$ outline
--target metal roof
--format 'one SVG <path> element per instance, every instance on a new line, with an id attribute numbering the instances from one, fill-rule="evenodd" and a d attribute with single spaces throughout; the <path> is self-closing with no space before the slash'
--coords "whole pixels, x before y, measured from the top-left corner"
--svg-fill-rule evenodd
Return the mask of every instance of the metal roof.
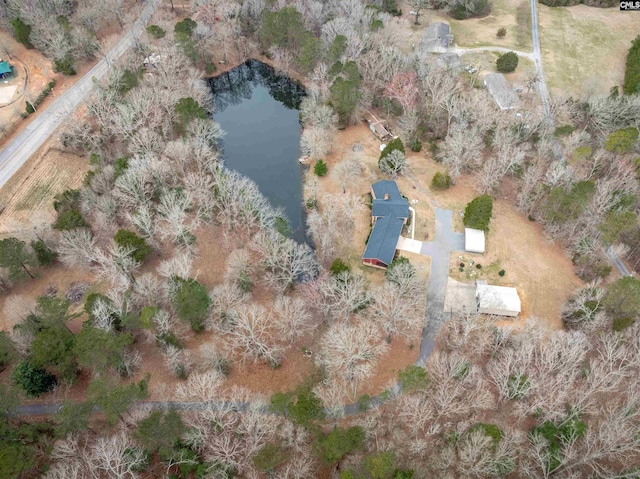
<path id="1" fill-rule="evenodd" d="M 517 102 L 517 97 L 511 85 L 505 77 L 500 73 L 491 73 L 484 78 L 484 82 L 487 89 L 501 110 L 511 109 L 515 107 Z"/>
<path id="2" fill-rule="evenodd" d="M 478 281 L 476 285 L 476 296 L 478 303 L 478 312 L 485 314 L 489 314 L 511 316 L 517 316 L 521 311 L 521 302 L 518 294 L 516 288 L 490 285 Z"/>
<path id="3" fill-rule="evenodd" d="M 485 253 L 485 235 L 484 231 L 476 229 L 469 228 L 465 228 L 465 251 L 480 253 Z"/>
<path id="4" fill-rule="evenodd" d="M 11 67 L 7 61 L 2 61 L 4 62 L 0 62 L 0 74 L 12 73 Z"/>
<path id="5" fill-rule="evenodd" d="M 408 200 L 401 195 L 395 180 L 382 180 L 372 184 L 372 217 L 376 219 L 362 259 L 377 259 L 389 265 L 395 254 L 397 243 L 405 221 L 409 215 Z"/>
<path id="6" fill-rule="evenodd" d="M 388 265 L 392 262 L 395 255 L 397 242 L 404 224 L 404 218 L 382 217 L 375 222 L 362 259 L 377 259 Z"/>

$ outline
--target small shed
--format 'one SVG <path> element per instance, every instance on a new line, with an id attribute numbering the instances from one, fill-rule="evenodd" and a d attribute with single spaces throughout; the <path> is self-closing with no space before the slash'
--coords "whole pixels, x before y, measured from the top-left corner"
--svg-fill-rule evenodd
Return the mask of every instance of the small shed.
<path id="1" fill-rule="evenodd" d="M 441 22 L 435 22 L 425 29 L 421 40 L 420 47 L 422 51 L 432 53 L 445 53 L 452 42 L 453 44 L 453 36 L 450 32 L 450 28 L 448 24 Z"/>
<path id="2" fill-rule="evenodd" d="M 382 141 L 386 141 L 391 139 L 392 135 L 385 125 L 383 120 L 377 118 L 374 114 L 370 112 L 365 112 L 364 117 L 369 125 L 370 130 Z"/>
<path id="3" fill-rule="evenodd" d="M 492 73 L 487 75 L 484 79 L 485 86 L 495 102 L 501 110 L 506 110 L 515 108 L 517 103 L 517 97 L 511 85 L 505 77 L 500 73 Z"/>
<path id="4" fill-rule="evenodd" d="M 475 253 L 485 253 L 485 235 L 484 231 L 476 229 L 469 228 L 465 228 L 465 251 Z"/>
<path id="5" fill-rule="evenodd" d="M 10 65 L 7 61 L 4 61 L 0 62 L 0 78 L 5 78 L 5 76 L 9 75 L 12 73 L 12 69 Z"/>
<path id="6" fill-rule="evenodd" d="M 490 285 L 484 280 L 476 280 L 476 299 L 478 312 L 482 314 L 513 317 L 517 317 L 521 311 L 521 302 L 518 294 L 516 288 Z"/>

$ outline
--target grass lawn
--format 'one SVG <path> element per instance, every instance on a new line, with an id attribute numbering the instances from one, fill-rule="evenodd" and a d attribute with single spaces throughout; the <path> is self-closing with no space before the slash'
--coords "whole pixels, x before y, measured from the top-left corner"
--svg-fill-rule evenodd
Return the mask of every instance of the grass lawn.
<path id="1" fill-rule="evenodd" d="M 462 47 L 497 46 L 525 51 L 531 51 L 531 28 L 530 5 L 528 0 L 494 0 L 491 13 L 487 17 L 462 20 L 455 20 L 441 10 L 424 10 L 420 18 L 420 25 L 416 26 L 412 25 L 412 29 L 421 31 L 433 22 L 442 21 L 449 24 L 456 44 Z M 405 1 L 400 1 L 399 5 L 403 12 L 403 16 L 413 18 L 407 14 L 414 9 Z M 500 39 L 495 35 L 500 27 L 505 27 L 507 31 L 506 36 Z"/>
<path id="2" fill-rule="evenodd" d="M 574 96 L 582 98 L 593 93 L 606 94 L 615 85 L 622 85 L 627 52 L 633 39 L 640 33 L 640 16 L 619 11 L 617 7 L 610 9 L 594 8 L 582 5 L 550 8 L 539 4 L 540 37 L 545 75 L 552 95 Z"/>

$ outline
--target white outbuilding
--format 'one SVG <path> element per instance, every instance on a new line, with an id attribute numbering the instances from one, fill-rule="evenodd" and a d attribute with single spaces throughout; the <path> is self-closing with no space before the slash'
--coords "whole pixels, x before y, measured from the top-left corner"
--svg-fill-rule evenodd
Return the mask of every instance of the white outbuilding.
<path id="1" fill-rule="evenodd" d="M 476 229 L 469 228 L 465 228 L 465 251 L 469 252 L 478 253 L 485 253 L 485 235 L 484 231 Z"/>
<path id="2" fill-rule="evenodd" d="M 477 280 L 476 285 L 476 293 L 477 309 L 479 313 L 483 314 L 514 317 L 517 317 L 521 311 L 521 302 L 518 294 L 516 288 L 490 285 L 484 280 Z"/>

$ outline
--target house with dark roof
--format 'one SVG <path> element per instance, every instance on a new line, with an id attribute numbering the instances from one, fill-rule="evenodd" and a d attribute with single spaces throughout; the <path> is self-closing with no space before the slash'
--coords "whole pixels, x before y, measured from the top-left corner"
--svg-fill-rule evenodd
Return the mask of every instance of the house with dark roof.
<path id="1" fill-rule="evenodd" d="M 408 200 L 402 196 L 395 181 L 383 180 L 372 185 L 372 229 L 363 257 L 363 263 L 367 265 L 385 269 L 394 259 L 397 244 L 403 227 L 409 216 L 409 209 Z"/>
<path id="2" fill-rule="evenodd" d="M 430 53 L 446 53 L 449 46 L 453 41 L 453 35 L 451 34 L 449 25 L 442 22 L 437 22 L 432 24 L 425 29 L 420 43 L 420 47 L 422 51 Z"/>

